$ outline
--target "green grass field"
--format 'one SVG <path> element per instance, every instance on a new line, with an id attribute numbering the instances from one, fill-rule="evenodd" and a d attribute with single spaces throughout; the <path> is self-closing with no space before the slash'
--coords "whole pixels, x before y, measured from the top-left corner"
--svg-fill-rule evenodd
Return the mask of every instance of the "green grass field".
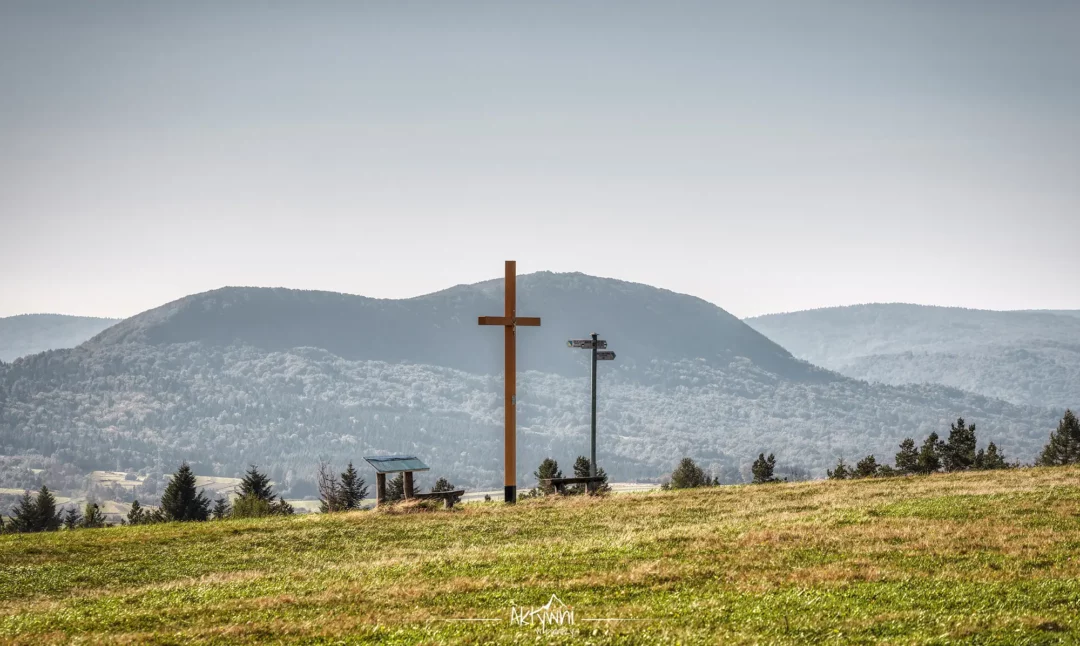
<path id="1" fill-rule="evenodd" d="M 82 642 L 221 643 L 571 643 L 926 643 L 1031 644 L 1080 643 L 1080 468 L 1057 468 L 845 482 L 820 482 L 613 495 L 607 498 L 540 499 L 509 507 L 495 502 L 464 505 L 454 511 L 406 509 L 345 514 L 0 536 L 0 641 L 25 644 Z M 546 627 L 511 623 L 511 609 L 543 606 L 554 594 L 573 610 L 573 623 Z"/>

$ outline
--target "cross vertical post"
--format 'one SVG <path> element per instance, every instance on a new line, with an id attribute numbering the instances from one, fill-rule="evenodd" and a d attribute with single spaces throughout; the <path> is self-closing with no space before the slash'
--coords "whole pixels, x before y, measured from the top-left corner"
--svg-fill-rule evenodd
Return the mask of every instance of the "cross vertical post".
<path id="1" fill-rule="evenodd" d="M 596 450 L 597 416 L 596 412 L 597 400 L 597 349 L 598 333 L 592 333 L 591 374 L 591 442 L 590 465 L 590 476 L 595 477 L 597 467 Z"/>
<path id="2" fill-rule="evenodd" d="M 526 326 L 540 326 L 541 320 L 536 317 L 516 317 L 516 261 L 508 260 L 505 264 L 505 292 L 504 313 L 503 317 L 479 316 L 478 325 L 500 325 L 504 327 L 504 388 L 505 410 L 504 445 L 504 500 L 508 503 L 516 502 L 516 329 L 518 325 Z"/>

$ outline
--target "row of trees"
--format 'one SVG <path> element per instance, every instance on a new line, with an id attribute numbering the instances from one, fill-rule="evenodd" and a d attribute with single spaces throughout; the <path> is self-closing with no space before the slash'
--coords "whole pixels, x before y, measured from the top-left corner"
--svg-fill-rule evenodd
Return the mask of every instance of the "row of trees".
<path id="1" fill-rule="evenodd" d="M 291 505 L 275 493 L 268 477 L 252 464 L 237 488 L 238 497 L 231 506 L 225 498 L 219 497 L 212 503 L 196 485 L 196 478 L 186 461 L 171 478 L 161 498 L 161 505 L 155 509 L 144 508 L 136 499 L 132 504 L 127 516 L 119 522 L 126 525 L 140 525 L 173 521 L 187 522 L 230 518 L 248 518 L 272 515 L 292 515 L 294 511 Z M 15 532 L 32 532 L 55 531 L 61 529 L 95 528 L 109 526 L 99 504 L 88 502 L 81 514 L 75 507 L 58 510 L 55 498 L 47 486 L 43 486 L 35 497 L 27 490 L 13 509 L 10 522 L 5 524 L 0 516 L 0 530 Z"/>
<path id="2" fill-rule="evenodd" d="M 564 478 L 563 472 L 555 459 L 548 457 L 542 461 L 533 475 L 537 480 L 537 486 L 520 497 L 525 498 L 537 497 L 551 494 L 555 492 L 554 486 L 543 481 L 558 478 Z M 591 460 L 585 456 L 578 456 L 573 465 L 573 477 L 578 478 L 591 477 Z M 601 494 L 610 492 L 607 473 L 597 465 L 596 474 L 602 480 L 596 488 L 596 493 Z M 587 489 L 582 483 L 566 487 L 568 493 L 575 494 L 585 493 Z"/>

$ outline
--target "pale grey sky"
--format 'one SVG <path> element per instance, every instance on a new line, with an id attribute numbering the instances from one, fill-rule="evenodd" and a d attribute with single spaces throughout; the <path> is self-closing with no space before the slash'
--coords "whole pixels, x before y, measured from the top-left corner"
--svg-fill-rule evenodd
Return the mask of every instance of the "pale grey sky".
<path id="1" fill-rule="evenodd" d="M 184 295 L 225 285 L 288 286 L 398 298 L 499 276 L 504 258 L 517 258 L 520 271 L 580 271 L 652 284 L 703 297 L 740 316 L 870 301 L 897 301 L 1000 309 L 1080 307 L 1080 2 L 794 0 L 783 2 L 284 3 L 0 2 L 0 316 L 41 311 L 124 317 Z"/>

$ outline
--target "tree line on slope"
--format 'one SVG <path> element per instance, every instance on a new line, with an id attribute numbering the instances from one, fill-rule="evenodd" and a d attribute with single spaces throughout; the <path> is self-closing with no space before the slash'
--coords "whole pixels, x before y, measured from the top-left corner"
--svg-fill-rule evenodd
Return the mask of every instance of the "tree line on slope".
<path id="1" fill-rule="evenodd" d="M 213 505 L 196 486 L 194 475 L 186 461 L 171 479 L 162 497 L 161 506 L 151 511 L 134 502 L 123 524 L 134 525 L 173 521 L 204 521 L 294 514 L 293 506 L 274 493 L 269 478 L 252 464 L 238 487 L 239 496 L 231 508 L 225 499 L 219 497 Z M 985 450 L 976 450 L 976 425 L 959 418 L 950 427 L 949 439 L 943 441 L 934 433 L 929 434 L 918 451 L 912 438 L 904 438 L 895 457 L 895 467 L 878 464 L 872 454 L 850 468 L 840 459 L 835 469 L 828 471 L 828 479 L 849 479 L 1011 468 L 1021 465 L 1007 463 L 992 441 Z M 11 520 L 5 524 L 0 515 L 0 531 L 23 532 L 57 531 L 62 527 L 67 529 L 105 527 L 106 523 L 98 505 L 88 502 L 81 517 L 76 508 L 58 512 L 55 498 L 47 486 L 42 486 L 35 498 L 27 490 L 13 509 Z M 358 509 L 367 492 L 367 487 L 350 462 L 345 472 L 336 477 L 324 461 L 319 466 L 321 510 L 326 513 Z M 1034 466 L 1060 466 L 1080 463 L 1080 421 L 1070 409 L 1066 411 Z M 720 485 L 715 477 L 710 478 L 690 457 L 682 459 L 662 488 L 681 489 Z M 521 498 L 536 497 L 551 494 L 553 487 L 544 480 L 563 477 L 557 461 L 546 457 L 534 473 L 539 485 Z M 775 455 L 760 453 L 752 467 L 754 485 L 781 482 L 774 474 L 776 463 Z M 404 499 L 402 473 L 388 483 L 388 502 Z M 575 477 L 590 476 L 590 459 L 579 455 L 573 467 Z M 598 466 L 596 474 L 603 479 L 598 493 L 610 492 L 606 473 Z M 431 491 L 452 491 L 454 486 L 441 477 Z M 583 493 L 584 486 L 571 487 L 571 493 Z"/>

